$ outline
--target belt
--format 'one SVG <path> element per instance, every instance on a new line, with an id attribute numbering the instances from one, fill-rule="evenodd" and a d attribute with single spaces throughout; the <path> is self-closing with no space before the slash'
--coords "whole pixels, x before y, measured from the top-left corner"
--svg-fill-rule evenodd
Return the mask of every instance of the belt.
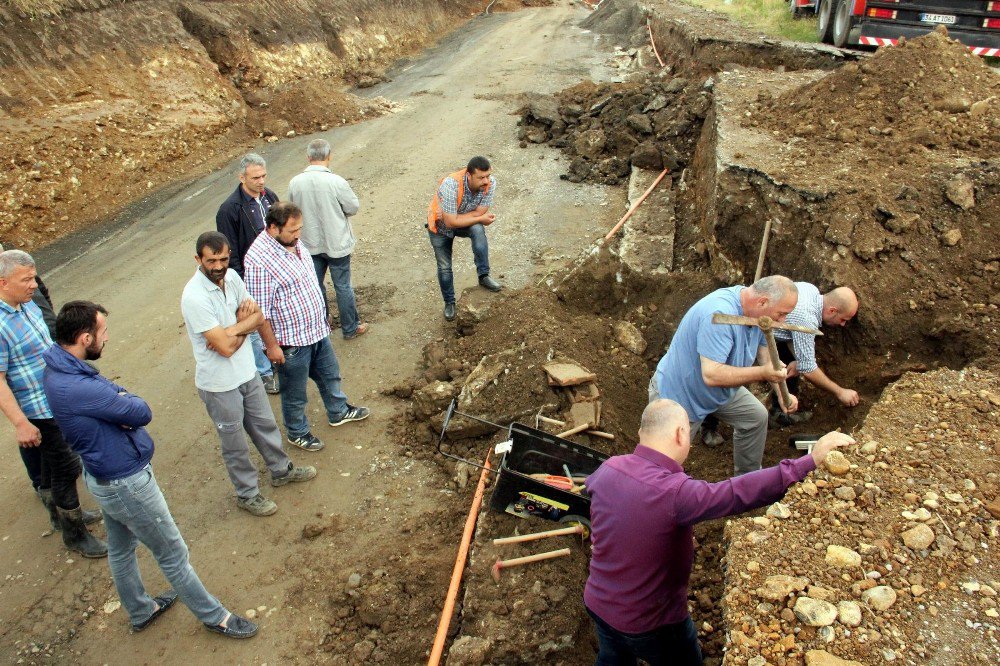
<path id="1" fill-rule="evenodd" d="M 101 486 L 108 486 L 111 484 L 111 480 L 92 477 L 95 482 L 96 483 Z"/>

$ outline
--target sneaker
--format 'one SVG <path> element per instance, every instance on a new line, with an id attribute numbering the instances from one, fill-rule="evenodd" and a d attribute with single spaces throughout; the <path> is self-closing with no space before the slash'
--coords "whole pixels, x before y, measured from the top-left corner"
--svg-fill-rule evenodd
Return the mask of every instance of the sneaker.
<path id="1" fill-rule="evenodd" d="M 329 425 L 334 427 L 339 426 L 352 421 L 360 421 L 366 419 L 370 414 L 370 410 L 365 407 L 355 407 L 348 404 L 348 409 L 339 419 L 329 422 Z"/>
<path id="2" fill-rule="evenodd" d="M 324 448 L 325 444 L 312 434 L 307 432 L 307 433 L 299 437 L 294 438 L 289 435 L 288 442 L 307 451 L 318 451 Z"/>
<path id="3" fill-rule="evenodd" d="M 487 274 L 479 277 L 479 285 L 492 292 L 498 292 L 502 289 L 502 285 Z"/>
<path id="4" fill-rule="evenodd" d="M 272 515 L 277 511 L 278 507 L 274 502 L 264 497 L 259 493 L 253 497 L 248 499 L 237 497 L 237 505 L 253 515 L 260 517 Z"/>
<path id="5" fill-rule="evenodd" d="M 455 303 L 446 303 L 444 307 L 444 318 L 448 321 L 453 321 L 456 316 L 456 308 Z"/>
<path id="6" fill-rule="evenodd" d="M 278 378 L 276 374 L 272 374 L 267 376 L 262 376 L 262 380 L 266 393 L 272 395 L 280 394 L 280 388 Z"/>
<path id="7" fill-rule="evenodd" d="M 368 323 L 360 323 L 354 333 L 350 336 L 346 335 L 343 336 L 345 340 L 351 340 L 363 335 L 369 331 L 370 327 Z"/>
<path id="8" fill-rule="evenodd" d="M 715 448 L 721 445 L 725 440 L 718 432 L 710 430 L 702 432 L 702 443 L 709 448 Z"/>
<path id="9" fill-rule="evenodd" d="M 292 483 L 309 481 L 317 476 L 317 471 L 315 467 L 311 466 L 296 466 L 290 468 L 288 472 L 282 476 L 272 476 L 271 485 L 277 487 Z"/>

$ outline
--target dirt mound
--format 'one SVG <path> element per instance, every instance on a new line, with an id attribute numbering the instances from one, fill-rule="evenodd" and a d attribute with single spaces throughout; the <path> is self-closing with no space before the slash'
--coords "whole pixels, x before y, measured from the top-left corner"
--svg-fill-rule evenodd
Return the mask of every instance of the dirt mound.
<path id="1" fill-rule="evenodd" d="M 627 180 L 633 166 L 657 171 L 666 168 L 676 172 L 686 165 L 699 135 L 702 122 L 711 105 L 711 92 L 702 85 L 682 77 L 644 73 L 638 80 L 626 83 L 597 85 L 585 82 L 561 92 L 556 98 L 541 97 L 531 100 L 523 110 L 518 136 L 524 147 L 529 143 L 549 143 L 573 157 L 565 178 L 573 182 L 585 181 L 618 184 Z"/>
<path id="2" fill-rule="evenodd" d="M 1000 639 L 996 633 L 1000 576 L 998 521 L 1000 510 L 997 464 L 1000 459 L 1000 378 L 987 371 L 969 370 L 907 375 L 888 389 L 855 436 L 859 445 L 845 454 L 850 467 L 832 464 L 793 489 L 783 502 L 787 517 L 746 518 L 731 523 L 726 533 L 728 541 L 725 616 L 730 632 L 726 663 L 814 663 L 808 653 L 820 650 L 865 664 L 890 662 L 958 664 L 995 663 L 1000 659 Z"/>

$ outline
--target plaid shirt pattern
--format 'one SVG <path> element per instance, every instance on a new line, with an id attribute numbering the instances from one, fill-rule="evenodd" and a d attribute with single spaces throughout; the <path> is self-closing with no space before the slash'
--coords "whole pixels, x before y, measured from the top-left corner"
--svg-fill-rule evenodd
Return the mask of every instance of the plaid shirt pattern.
<path id="1" fill-rule="evenodd" d="M 316 343 L 329 335 L 330 331 L 313 261 L 301 242 L 297 242 L 292 252 L 288 250 L 265 231 L 259 235 L 248 250 L 244 260 L 246 286 L 251 296 L 259 306 L 265 318 L 270 322 L 280 346 L 306 346 Z"/>
<path id="2" fill-rule="evenodd" d="M 21 409 L 29 419 L 48 419 L 53 417 L 43 387 L 45 364 L 42 354 L 54 345 L 39 307 L 31 302 L 25 303 L 18 309 L 14 309 L 4 301 L 0 301 L 0 372 L 6 373 L 6 380 Z"/>
<path id="3" fill-rule="evenodd" d="M 457 215 L 470 212 L 481 206 L 491 207 L 496 188 L 496 181 L 494 177 L 490 176 L 490 184 L 487 193 L 485 188 L 474 194 L 471 190 L 467 174 L 466 176 L 461 206 L 457 206 L 457 201 L 459 184 L 456 180 L 450 177 L 444 179 L 438 190 L 439 204 L 441 211 Z M 447 236 L 454 236 L 454 230 L 448 228 L 442 222 L 438 227 L 437 233 Z"/>
<path id="4" fill-rule="evenodd" d="M 796 306 L 788 316 L 785 323 L 818 329 L 822 326 L 823 299 L 817 287 L 809 283 L 803 282 L 795 282 L 798 292 L 798 300 Z M 818 368 L 815 351 L 815 336 L 808 334 L 774 329 L 775 340 L 792 341 L 793 353 L 796 359 L 799 373 L 806 374 Z"/>

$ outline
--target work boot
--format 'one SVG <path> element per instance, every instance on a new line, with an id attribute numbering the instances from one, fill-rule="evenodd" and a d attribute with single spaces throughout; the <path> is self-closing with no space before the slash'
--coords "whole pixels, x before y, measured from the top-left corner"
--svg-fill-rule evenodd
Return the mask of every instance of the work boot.
<path id="1" fill-rule="evenodd" d="M 479 285 L 492 292 L 498 292 L 502 289 L 502 285 L 487 274 L 479 277 Z"/>
<path id="2" fill-rule="evenodd" d="M 64 544 L 69 549 L 75 551 L 88 558 L 99 558 L 107 556 L 108 551 L 107 544 L 103 541 L 93 536 L 88 530 L 83 520 L 83 512 L 80 506 L 74 509 L 67 510 L 57 507 L 57 511 L 61 525 Z"/>

